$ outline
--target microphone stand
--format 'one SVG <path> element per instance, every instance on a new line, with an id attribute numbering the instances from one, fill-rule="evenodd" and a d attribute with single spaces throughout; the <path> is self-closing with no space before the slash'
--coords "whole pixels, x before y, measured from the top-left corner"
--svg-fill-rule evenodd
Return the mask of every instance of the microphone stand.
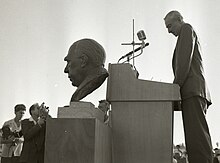
<path id="1" fill-rule="evenodd" d="M 141 49 L 141 52 L 137 55 L 134 56 L 133 54 L 133 57 L 131 59 L 135 60 L 133 59 L 139 56 L 143 53 L 143 49 L 150 44 L 148 43 L 145 44 L 143 40 L 142 43 L 140 47 L 136 49 L 142 48 Z M 139 50 L 137 50 L 137 51 L 138 51 Z"/>
<path id="2" fill-rule="evenodd" d="M 129 57 L 129 59 L 132 59 L 135 58 L 143 53 L 143 48 L 144 48 L 149 45 L 149 43 L 145 43 L 143 40 L 141 46 L 137 48 L 132 51 L 131 51 L 125 55 L 121 57 L 118 61 L 118 64 L 120 60 L 126 58 L 124 57 Z M 133 53 L 138 51 L 141 50 L 141 53 L 135 56 L 134 56 L 131 58 L 130 57 Z M 124 63 L 127 61 L 122 62 Z"/>
<path id="3" fill-rule="evenodd" d="M 131 43 L 123 43 L 120 45 L 132 45 L 133 47 L 132 60 L 133 58 L 133 66 L 135 66 L 134 60 L 135 56 L 134 57 L 135 49 L 135 45 L 141 45 L 144 43 L 135 43 L 134 38 L 134 18 L 133 21 L 133 39 Z M 129 64 L 130 60 L 130 55 L 127 55 L 127 61 Z M 118 62 L 123 58 L 125 58 L 123 57 L 121 58 L 120 58 Z"/>

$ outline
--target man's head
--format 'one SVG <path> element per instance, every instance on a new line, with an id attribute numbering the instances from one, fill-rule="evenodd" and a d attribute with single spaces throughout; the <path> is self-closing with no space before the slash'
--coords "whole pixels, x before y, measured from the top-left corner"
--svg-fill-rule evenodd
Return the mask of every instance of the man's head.
<path id="1" fill-rule="evenodd" d="M 26 109 L 25 105 L 23 104 L 17 104 L 14 108 L 14 112 L 16 116 L 17 121 L 18 120 L 21 120 L 23 117 L 25 113 Z"/>
<path id="2" fill-rule="evenodd" d="M 95 40 L 89 39 L 82 39 L 73 43 L 69 49 L 68 54 L 64 59 L 67 63 L 67 64 L 64 70 L 65 73 L 68 73 L 68 77 L 69 77 L 72 83 L 72 85 L 78 87 L 90 73 L 92 69 L 99 67 L 104 67 L 105 60 L 106 56 L 104 48 L 97 42 Z"/>
<path id="3" fill-rule="evenodd" d="M 106 100 L 101 100 L 100 99 L 98 108 L 104 112 L 105 113 L 110 109 L 110 105 L 108 101 Z"/>
<path id="4" fill-rule="evenodd" d="M 175 37 L 179 36 L 181 27 L 184 23 L 182 15 L 177 11 L 170 11 L 165 17 L 164 19 L 166 27 L 167 28 L 169 33 L 171 33 L 175 36 L 177 36 Z"/>
<path id="5" fill-rule="evenodd" d="M 32 117 L 35 116 L 35 117 L 39 117 L 39 111 L 40 107 L 38 103 L 33 104 L 29 109 L 29 112 Z"/>
<path id="6" fill-rule="evenodd" d="M 220 154 L 220 149 L 216 148 L 214 150 L 214 154 L 215 156 L 219 156 Z"/>
<path id="7" fill-rule="evenodd" d="M 182 154 L 178 151 L 176 152 L 175 152 L 173 157 L 177 160 L 179 160 L 182 156 Z"/>

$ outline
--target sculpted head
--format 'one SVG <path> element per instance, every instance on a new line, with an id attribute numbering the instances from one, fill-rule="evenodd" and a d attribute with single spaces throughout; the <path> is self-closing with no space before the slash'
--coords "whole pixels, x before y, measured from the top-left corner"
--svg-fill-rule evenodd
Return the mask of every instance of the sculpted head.
<path id="1" fill-rule="evenodd" d="M 78 87 L 85 79 L 91 72 L 94 69 L 100 67 L 104 67 L 106 56 L 104 48 L 97 42 L 95 40 L 89 39 L 82 39 L 73 43 L 69 49 L 68 53 L 64 60 L 67 62 L 64 72 L 67 73 L 69 78 L 72 83 L 72 85 Z"/>
<path id="2" fill-rule="evenodd" d="M 173 35 L 177 37 L 179 35 L 182 24 L 184 24 L 183 18 L 181 14 L 177 11 L 173 10 L 175 11 L 170 11 L 165 17 L 164 19 L 166 27 L 168 31 L 168 33 L 172 33 Z"/>
<path id="3" fill-rule="evenodd" d="M 69 49 L 68 53 L 64 60 L 68 63 L 67 64 L 64 70 L 65 73 L 67 73 L 69 78 L 72 83 L 73 86 L 77 87 L 77 89 L 72 96 L 71 101 L 78 101 L 80 100 L 95 90 L 100 86 L 102 85 L 102 84 L 108 76 L 108 72 L 107 71 L 104 67 L 106 56 L 104 48 L 97 42 L 95 40 L 89 39 L 82 39 L 73 43 Z"/>

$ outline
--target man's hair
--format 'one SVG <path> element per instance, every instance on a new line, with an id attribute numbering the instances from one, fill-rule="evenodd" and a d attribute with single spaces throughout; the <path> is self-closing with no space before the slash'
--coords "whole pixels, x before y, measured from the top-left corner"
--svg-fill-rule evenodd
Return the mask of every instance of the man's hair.
<path id="1" fill-rule="evenodd" d="M 103 103 L 108 104 L 110 103 L 106 100 L 100 100 L 99 103 Z"/>
<path id="2" fill-rule="evenodd" d="M 168 17 L 174 19 L 178 20 L 182 22 L 183 20 L 183 18 L 181 14 L 179 14 L 181 13 L 175 10 L 172 10 L 174 11 L 170 11 L 165 17 L 164 19 L 165 21 Z"/>
<path id="3" fill-rule="evenodd" d="M 110 107 L 110 103 L 106 100 L 101 100 L 100 99 L 99 104 L 104 103 L 107 108 L 108 106 L 108 110 Z"/>
<path id="4" fill-rule="evenodd" d="M 26 111 L 26 106 L 23 104 L 17 104 L 14 108 L 15 113 L 22 110 L 22 111 Z"/>
<path id="5" fill-rule="evenodd" d="M 31 116 L 32 114 L 32 110 L 36 109 L 35 108 L 35 107 L 39 107 L 39 104 L 37 103 L 33 104 L 29 109 L 29 112 Z"/>
<path id="6" fill-rule="evenodd" d="M 104 48 L 96 41 L 92 39 L 84 38 L 86 39 L 82 39 L 75 42 L 71 45 L 71 49 L 73 49 L 77 55 L 85 54 L 89 59 L 90 62 L 95 66 L 104 66 L 105 61 L 106 57 L 106 54 Z"/>

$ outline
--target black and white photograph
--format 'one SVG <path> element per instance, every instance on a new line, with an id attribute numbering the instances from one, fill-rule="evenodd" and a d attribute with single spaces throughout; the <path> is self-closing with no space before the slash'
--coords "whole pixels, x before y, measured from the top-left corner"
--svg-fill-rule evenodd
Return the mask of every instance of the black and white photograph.
<path id="1" fill-rule="evenodd" d="M 219 96 L 220 70 L 220 48 L 218 44 L 220 36 L 220 1 L 216 0 L 111 0 L 0 0 L 0 73 L 1 77 L 0 92 L 0 163 L 166 163 L 220 163 L 220 100 Z"/>

